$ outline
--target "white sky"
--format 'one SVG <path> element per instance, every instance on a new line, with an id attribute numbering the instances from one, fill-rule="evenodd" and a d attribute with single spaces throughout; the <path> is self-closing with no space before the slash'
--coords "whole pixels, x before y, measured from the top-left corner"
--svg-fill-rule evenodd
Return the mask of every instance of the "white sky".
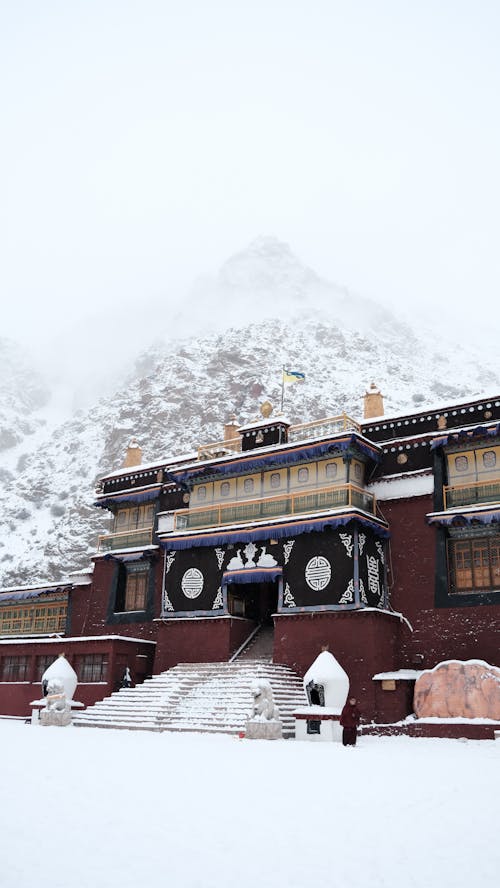
<path id="1" fill-rule="evenodd" d="M 0 334 L 30 342 L 85 316 L 162 298 L 167 308 L 198 275 L 215 271 L 230 254 L 261 234 L 277 235 L 321 275 L 388 304 L 438 308 L 442 316 L 458 301 L 466 318 L 479 306 L 490 306 L 498 323 L 500 182 L 499 169 L 500 6 L 499 2 L 447 0 L 246 0 L 60 0 L 0 0 L 0 75 L 2 135 L 0 141 Z"/>

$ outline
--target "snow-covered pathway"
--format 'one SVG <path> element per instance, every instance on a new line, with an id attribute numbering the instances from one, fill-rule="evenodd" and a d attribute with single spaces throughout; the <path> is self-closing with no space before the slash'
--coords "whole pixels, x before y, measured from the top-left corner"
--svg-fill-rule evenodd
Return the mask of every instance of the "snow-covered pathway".
<path id="1" fill-rule="evenodd" d="M 500 791 L 500 742 L 363 737 L 355 749 L 320 743 L 240 741 L 231 737 L 28 727 L 21 723 L 1 720 L 0 727 L 2 762 L 1 846 L 0 885 L 4 888 L 129 888 L 164 886 L 171 888 L 331 888 L 457 888 L 497 884 L 500 872 L 497 814 Z"/>

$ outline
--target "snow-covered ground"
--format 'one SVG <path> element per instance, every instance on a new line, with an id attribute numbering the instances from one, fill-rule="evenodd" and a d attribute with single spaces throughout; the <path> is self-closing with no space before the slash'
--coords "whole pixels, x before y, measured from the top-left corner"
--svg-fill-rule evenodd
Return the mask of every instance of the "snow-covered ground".
<path id="1" fill-rule="evenodd" d="M 500 872 L 500 848 L 497 837 L 500 788 L 500 742 L 364 737 L 353 750 L 335 744 L 251 741 L 215 736 L 26 727 L 22 722 L 1 720 L 2 778 L 0 885 L 4 888 L 129 888 L 163 886 L 170 888 L 324 888 L 414 888 L 464 888 L 497 884 Z"/>

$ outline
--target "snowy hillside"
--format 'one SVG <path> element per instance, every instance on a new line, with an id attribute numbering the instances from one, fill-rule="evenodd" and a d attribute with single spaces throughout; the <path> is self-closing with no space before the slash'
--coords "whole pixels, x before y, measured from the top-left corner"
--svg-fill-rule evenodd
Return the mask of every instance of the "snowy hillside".
<path id="1" fill-rule="evenodd" d="M 19 444 L 25 436 L 33 434 L 40 424 L 37 413 L 49 400 L 50 394 L 47 385 L 39 373 L 32 365 L 28 356 L 17 344 L 8 339 L 0 338 L 0 454 L 5 451 Z"/>
<path id="2" fill-rule="evenodd" d="M 87 564 L 95 548 L 97 534 L 108 526 L 105 515 L 92 507 L 95 480 L 99 475 L 120 467 L 129 437 L 134 434 L 141 443 L 145 462 L 193 450 L 200 443 L 222 438 L 222 425 L 233 412 L 241 422 L 253 419 L 265 397 L 279 405 L 281 365 L 305 372 L 307 383 L 288 388 L 286 412 L 295 423 L 345 411 L 361 418 L 363 392 L 373 379 L 384 393 L 387 412 L 500 391 L 500 374 L 491 368 L 485 373 L 481 359 L 458 344 L 447 344 L 428 333 L 422 338 L 377 305 L 322 282 L 277 241 L 261 240 L 225 264 L 216 284 L 218 296 L 226 289 L 219 329 L 204 336 L 194 335 L 153 346 L 138 358 L 133 372 L 111 397 L 103 398 L 86 412 L 81 411 L 53 430 L 48 438 L 29 449 L 27 438 L 16 468 L 0 487 L 0 585 L 62 578 L 70 571 Z M 245 306 L 247 320 L 224 330 L 231 313 L 242 315 L 241 304 Z M 10 409 L 9 426 L 16 427 L 17 415 Z M 272 311 L 282 318 L 263 317 Z M 257 303 L 267 309 L 257 312 Z"/>

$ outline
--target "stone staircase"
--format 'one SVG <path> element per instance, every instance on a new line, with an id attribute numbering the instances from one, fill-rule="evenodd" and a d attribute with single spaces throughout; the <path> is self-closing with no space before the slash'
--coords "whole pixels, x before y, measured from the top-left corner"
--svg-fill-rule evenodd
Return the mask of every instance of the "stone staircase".
<path id="1" fill-rule="evenodd" d="M 236 734 L 245 730 L 246 720 L 252 708 L 251 686 L 256 679 L 264 678 L 270 681 L 283 724 L 283 737 L 294 737 L 293 709 L 306 705 L 306 701 L 301 678 L 287 666 L 275 664 L 259 659 L 237 659 L 234 663 L 183 663 L 148 680 L 134 688 L 122 689 L 74 716 L 73 724 L 78 727 L 94 727 L 160 731 L 181 731 Z"/>
<path id="2" fill-rule="evenodd" d="M 255 661 L 272 662 L 274 639 L 274 630 L 273 626 L 261 625 L 256 633 L 248 644 L 237 657 L 238 662 L 248 660 Z"/>

